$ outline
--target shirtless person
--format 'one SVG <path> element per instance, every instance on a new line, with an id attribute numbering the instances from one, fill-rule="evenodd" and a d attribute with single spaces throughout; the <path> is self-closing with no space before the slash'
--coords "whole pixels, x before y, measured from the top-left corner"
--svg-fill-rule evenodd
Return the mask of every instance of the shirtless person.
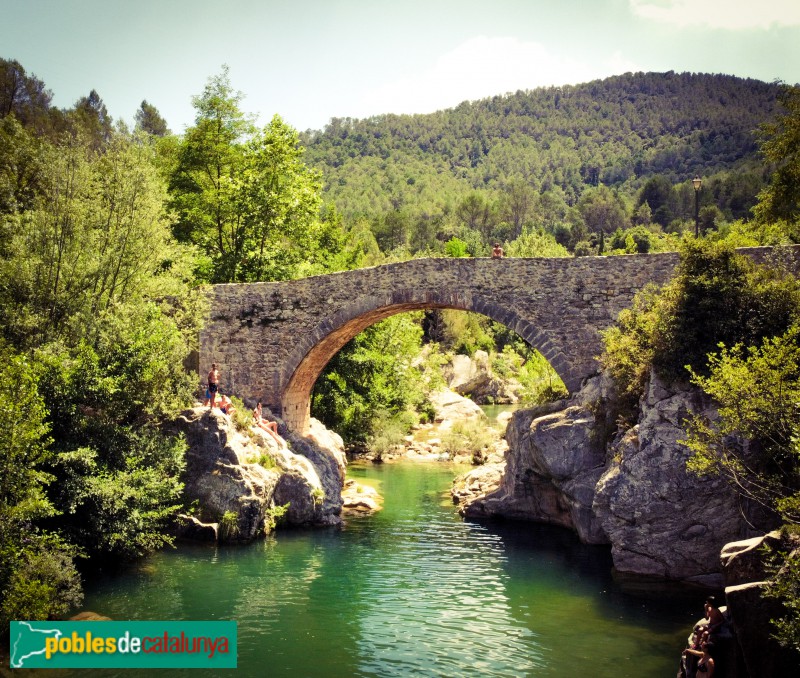
<path id="1" fill-rule="evenodd" d="M 703 626 L 710 634 L 717 632 L 719 628 L 724 624 L 725 620 L 717 605 L 714 596 L 709 596 L 704 603 L 705 616 L 708 621 L 709 622 Z"/>
<path id="2" fill-rule="evenodd" d="M 495 259 L 504 257 L 504 251 L 500 244 L 501 243 L 494 243 L 491 258 Z"/>
<path id="3" fill-rule="evenodd" d="M 220 374 L 217 368 L 216 363 L 212 363 L 211 370 L 208 375 L 208 390 L 210 394 L 210 407 L 213 409 L 216 403 L 216 397 L 219 387 L 219 382 Z"/>

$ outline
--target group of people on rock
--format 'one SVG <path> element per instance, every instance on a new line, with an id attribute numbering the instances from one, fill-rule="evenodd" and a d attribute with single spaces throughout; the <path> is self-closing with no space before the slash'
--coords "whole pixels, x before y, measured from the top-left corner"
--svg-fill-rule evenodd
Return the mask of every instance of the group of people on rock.
<path id="1" fill-rule="evenodd" d="M 695 625 L 688 647 L 683 651 L 682 656 L 680 676 L 687 678 L 713 678 L 716 668 L 713 652 L 715 645 L 715 641 L 726 622 L 725 617 L 718 607 L 714 596 L 709 596 L 704 603 L 704 620 Z"/>
<path id="2" fill-rule="evenodd" d="M 233 414 L 236 410 L 231 400 L 227 395 L 221 394 L 219 389 L 220 381 L 220 372 L 216 363 L 212 363 L 208 378 L 206 394 L 206 398 L 204 406 L 209 406 L 212 410 L 217 404 L 217 394 L 220 398 L 218 407 L 225 414 L 229 416 Z M 262 403 L 258 402 L 252 413 L 254 420 L 254 425 L 272 436 L 280 448 L 288 449 L 288 445 L 284 439 L 279 435 L 277 423 L 269 420 L 263 417 L 262 408 Z"/>

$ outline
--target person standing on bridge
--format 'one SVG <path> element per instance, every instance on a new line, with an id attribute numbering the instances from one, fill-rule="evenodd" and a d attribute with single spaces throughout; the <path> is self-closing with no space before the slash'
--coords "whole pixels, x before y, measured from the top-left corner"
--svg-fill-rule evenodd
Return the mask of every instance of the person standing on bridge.
<path id="1" fill-rule="evenodd" d="M 216 363 L 212 363 L 211 370 L 208 375 L 208 390 L 210 394 L 210 407 L 213 409 L 216 403 L 216 397 L 219 387 L 220 372 L 217 368 Z"/>
<path id="2" fill-rule="evenodd" d="M 504 251 L 500 244 L 501 243 L 494 243 L 491 258 L 495 259 L 499 259 L 504 257 Z"/>

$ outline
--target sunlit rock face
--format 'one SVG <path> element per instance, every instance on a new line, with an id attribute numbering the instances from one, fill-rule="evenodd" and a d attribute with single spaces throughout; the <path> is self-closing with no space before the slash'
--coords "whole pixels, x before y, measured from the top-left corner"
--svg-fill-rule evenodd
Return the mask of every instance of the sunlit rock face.
<path id="1" fill-rule="evenodd" d="M 509 447 L 503 467 L 461 480 L 453 494 L 465 516 L 495 516 L 557 524 L 574 530 L 585 543 L 610 543 L 617 571 L 715 585 L 721 583 L 719 553 L 725 543 L 754 534 L 748 523 L 765 524 L 733 494 L 722 478 L 696 476 L 685 470 L 690 451 L 679 442 L 685 438 L 684 418 L 695 412 L 712 417 L 716 414 L 710 402 L 701 398 L 696 390 L 671 390 L 653 376 L 641 404 L 638 424 L 623 434 L 609 440 L 614 399 L 613 384 L 603 375 L 591 379 L 572 399 L 536 409 L 515 412 L 506 433 Z"/>
<path id="2" fill-rule="evenodd" d="M 611 462 L 597 485 L 594 508 L 611 542 L 615 566 L 618 570 L 717 585 L 721 582 L 719 554 L 724 544 L 753 534 L 744 515 L 747 511 L 722 477 L 698 476 L 687 471 L 686 465 L 691 453 L 680 441 L 686 438 L 685 420 L 694 413 L 713 418 L 716 412 L 712 404 L 695 390 L 669 389 L 653 374 L 641 403 L 639 422 L 612 449 Z"/>
<path id="3" fill-rule="evenodd" d="M 190 538 L 210 540 L 249 541 L 264 535 L 271 529 L 271 516 L 276 506 L 289 505 L 282 519 L 282 524 L 294 525 L 311 524 L 337 524 L 340 520 L 344 457 L 337 452 L 335 438 L 316 428 L 316 436 L 333 449 L 323 447 L 312 440 L 292 437 L 290 443 L 293 449 L 282 449 L 271 436 L 254 427 L 245 431 L 238 431 L 230 419 L 219 411 L 206 408 L 197 408 L 185 411 L 172 423 L 171 428 L 185 435 L 188 445 L 184 477 L 186 501 L 197 503 L 199 516 L 180 519 L 177 534 Z M 220 528 L 226 514 L 228 524 Z"/>

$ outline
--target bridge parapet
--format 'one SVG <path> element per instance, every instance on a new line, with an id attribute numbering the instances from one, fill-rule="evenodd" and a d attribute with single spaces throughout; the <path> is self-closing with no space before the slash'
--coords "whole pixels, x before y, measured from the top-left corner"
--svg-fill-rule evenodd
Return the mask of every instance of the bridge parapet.
<path id="1" fill-rule="evenodd" d="M 370 325 L 396 313 L 430 308 L 449 308 L 481 313 L 513 329 L 548 359 L 571 392 L 579 388 L 583 379 L 595 372 L 601 347 L 600 331 L 612 325 L 621 310 L 631 305 L 634 294 L 648 283 L 664 284 L 672 275 L 679 259 L 677 253 L 607 257 L 556 258 L 507 258 L 499 260 L 484 258 L 428 258 L 283 282 L 217 285 L 212 288 L 210 317 L 200 336 L 200 374 L 206 374 L 212 361 L 221 367 L 223 389 L 249 400 L 262 400 L 292 428 L 301 432 L 307 429 L 311 391 L 324 366 L 349 340 Z M 770 247 L 744 250 L 759 262 L 770 256 Z M 795 263 L 799 251 L 791 247 L 790 256 Z"/>

